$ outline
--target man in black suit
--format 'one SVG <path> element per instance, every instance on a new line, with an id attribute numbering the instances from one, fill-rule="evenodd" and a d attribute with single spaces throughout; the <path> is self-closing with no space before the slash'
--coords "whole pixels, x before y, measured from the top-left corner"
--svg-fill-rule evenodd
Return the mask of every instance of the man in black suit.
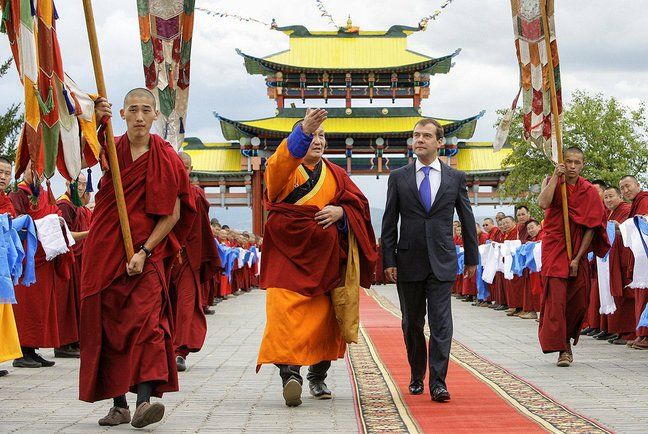
<path id="1" fill-rule="evenodd" d="M 402 313 L 402 326 L 411 372 L 410 394 L 422 394 L 428 356 L 423 329 L 425 320 L 426 303 L 430 330 L 429 357 L 430 376 L 428 380 L 433 401 L 442 402 L 450 399 L 445 380 L 447 373 L 453 328 L 451 310 L 451 290 L 457 271 L 457 258 L 453 237 L 453 216 L 456 209 L 462 228 L 465 253 L 465 275 L 468 279 L 474 274 L 478 260 L 478 246 L 473 215 L 467 191 L 465 173 L 456 170 L 441 162 L 438 157 L 438 150 L 443 141 L 443 127 L 433 119 L 425 118 L 416 123 L 413 134 L 414 150 L 417 157 L 415 162 L 394 171 L 389 176 L 386 206 L 382 224 L 382 251 L 386 280 L 396 284 Z M 397 229 L 400 216 L 400 238 Z"/>

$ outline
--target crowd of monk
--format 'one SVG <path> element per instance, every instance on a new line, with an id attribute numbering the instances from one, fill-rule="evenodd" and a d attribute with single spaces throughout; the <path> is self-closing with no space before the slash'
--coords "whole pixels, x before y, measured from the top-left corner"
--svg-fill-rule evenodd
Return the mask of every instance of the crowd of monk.
<path id="1" fill-rule="evenodd" d="M 646 307 L 648 290 L 628 288 L 628 284 L 633 281 L 634 256 L 630 248 L 624 246 L 620 234 L 615 240 L 609 253 L 610 281 L 610 291 L 617 309 L 611 314 L 600 313 L 600 300 L 596 261 L 591 257 L 589 261 L 590 281 L 586 312 L 581 328 L 580 334 L 617 345 L 624 345 L 637 350 L 648 349 L 648 329 L 638 326 L 639 319 Z M 458 274 L 452 292 L 456 298 L 478 307 L 484 307 L 503 312 L 508 316 L 539 321 L 543 310 L 544 285 L 541 272 L 530 272 L 527 268 L 521 277 L 515 275 L 511 280 L 504 279 L 504 272 L 498 271 L 492 284 L 487 284 L 489 296 L 482 299 L 478 297 L 477 276 L 465 280 L 462 274 Z M 519 240 L 523 243 L 542 241 L 544 233 L 543 222 L 533 218 L 527 206 L 522 205 L 515 208 L 515 217 L 499 211 L 494 218 L 486 218 L 476 229 L 480 245 L 490 242 L 502 243 L 507 240 Z M 623 177 L 618 188 L 597 180 L 591 182 L 598 192 L 600 199 L 607 211 L 607 219 L 617 225 L 635 216 L 648 214 L 648 192 L 642 191 L 640 185 L 633 176 Z M 374 283 L 379 284 L 385 283 L 381 262 L 378 260 Z M 454 239 L 456 246 L 462 246 L 461 226 L 456 220 Z"/>

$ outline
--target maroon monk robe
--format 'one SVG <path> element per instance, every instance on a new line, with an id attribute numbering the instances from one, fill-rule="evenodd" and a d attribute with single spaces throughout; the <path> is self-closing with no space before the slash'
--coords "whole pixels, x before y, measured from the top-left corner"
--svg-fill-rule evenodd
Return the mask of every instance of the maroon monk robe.
<path id="1" fill-rule="evenodd" d="M 522 309 L 525 312 L 538 312 L 539 306 L 534 305 L 534 299 L 531 286 L 532 286 L 532 282 L 530 280 L 530 274 L 528 269 L 525 269 L 521 278 L 523 282 Z M 528 233 L 526 224 L 517 224 L 518 234 L 518 239 L 524 244 L 533 241 L 533 238 Z"/>
<path id="2" fill-rule="evenodd" d="M 542 297 L 543 289 L 542 285 L 541 272 L 535 272 L 533 273 L 528 273 L 528 284 L 530 288 L 531 296 L 531 301 L 524 300 L 525 305 L 531 305 L 533 311 L 538 312 L 541 310 Z M 541 230 L 535 238 L 531 238 L 530 241 L 534 242 L 541 241 L 543 237 L 543 231 Z"/>
<path id="3" fill-rule="evenodd" d="M 207 324 L 202 303 L 202 285 L 210 281 L 216 273 L 220 265 L 220 261 L 209 222 L 209 205 L 202 189 L 195 186 L 191 186 L 197 214 L 182 251 L 176 258 L 171 270 L 170 287 L 170 293 L 174 314 L 174 325 L 175 333 L 174 340 L 175 354 L 186 358 L 189 352 L 197 352 L 202 348 L 207 330 Z"/>
<path id="4" fill-rule="evenodd" d="M 463 278 L 462 295 L 477 296 L 477 289 L 476 272 L 471 278 L 467 279 Z M 478 245 L 484 244 L 488 238 L 488 234 L 483 232 L 478 235 Z"/>
<path id="5" fill-rule="evenodd" d="M 17 304 L 13 306 L 21 346 L 31 348 L 57 348 L 78 341 L 76 330 L 72 330 L 73 336 L 65 335 L 61 336 L 59 328 L 59 315 L 57 297 L 58 292 L 55 284 L 61 276 L 69 278 L 69 254 L 60 256 L 50 261 L 46 260 L 45 253 L 39 242 L 35 257 L 36 282 L 30 286 L 16 285 L 15 290 Z M 18 215 L 27 214 L 36 220 L 51 214 L 61 215 L 56 205 L 49 204 L 47 192 L 42 186 L 36 204 L 32 204 L 30 198 L 33 194 L 32 190 L 24 181 L 18 184 L 18 191 L 12 192 L 9 196 Z"/>
<path id="6" fill-rule="evenodd" d="M 451 290 L 452 294 L 462 295 L 463 287 L 463 274 L 457 274 Z M 456 234 L 453 238 L 455 246 L 463 247 L 463 241 L 461 236 L 456 236 Z"/>
<path id="7" fill-rule="evenodd" d="M 504 279 L 504 288 L 506 296 L 507 304 L 509 308 L 522 309 L 523 305 L 524 287 L 525 282 L 523 278 L 515 275 L 511 280 Z M 514 226 L 508 233 L 504 234 L 504 240 L 518 240 L 518 228 Z"/>
<path id="8" fill-rule="evenodd" d="M 506 305 L 506 296 L 504 288 L 504 277 L 502 272 L 498 271 L 495 275 L 492 284 L 489 284 L 489 301 L 494 300 L 496 304 L 502 305 Z M 489 232 L 488 239 L 493 242 L 502 243 L 504 240 L 504 235 L 498 227 L 493 227 Z"/>
<path id="9" fill-rule="evenodd" d="M 631 250 L 623 246 L 623 241 L 621 236 L 617 233 L 608 258 L 610 273 L 610 286 L 611 294 L 614 298 L 616 310 L 613 314 L 607 315 L 608 327 L 608 332 L 618 334 L 621 339 L 630 340 L 634 340 L 636 336 L 635 329 L 637 322 L 634 310 L 635 309 L 634 290 L 626 287 L 631 281 L 630 276 L 632 272 L 627 270 L 629 259 L 632 255 Z M 613 211 L 609 212 L 608 221 L 616 221 L 621 224 L 627 219 L 631 208 L 628 203 L 622 202 Z"/>
<path id="10" fill-rule="evenodd" d="M 576 277 L 569 277 L 569 261 L 567 257 L 562 211 L 561 189 L 559 184 L 555 190 L 551 204 L 545 211 L 541 275 L 543 276 L 544 294 L 540 317 L 539 334 L 540 345 L 544 353 L 568 350 L 570 338 L 577 344 L 579 335 L 587 310 L 587 302 L 590 284 L 589 269 L 586 253 L 581 259 Z M 580 176 L 574 186 L 567 184 L 568 196 L 568 208 L 573 254 L 578 254 L 584 233 L 589 228 L 594 229 L 594 235 L 588 250 L 593 251 L 599 257 L 603 257 L 610 248 L 605 230 L 606 213 L 597 191 L 590 183 Z"/>
<path id="11" fill-rule="evenodd" d="M 101 178 L 89 234 L 85 242 L 81 281 L 81 334 L 80 399 L 89 402 L 120 396 L 129 391 L 135 392 L 137 383 L 154 382 L 153 396 L 160 397 L 166 392 L 178 390 L 177 371 L 173 346 L 172 321 L 164 262 L 177 254 L 185 240 L 195 217 L 195 208 L 191 194 L 188 176 L 180 159 L 172 147 L 157 135 L 151 135 L 149 150 L 133 162 L 128 136 L 124 135 L 117 139 L 116 147 L 134 247 L 137 251 L 146 242 L 160 218 L 173 213 L 177 197 L 181 202 L 180 219 L 166 238 L 153 249 L 151 258 L 147 258 L 142 274 L 128 277 L 126 273 L 126 259 L 111 176 L 109 172 Z"/>
<path id="12" fill-rule="evenodd" d="M 16 212 L 14 208 L 13 204 L 7 195 L 2 191 L 0 191 L 0 214 L 8 214 L 12 217 L 16 217 Z"/>
<path id="13" fill-rule="evenodd" d="M 77 253 L 80 253 L 80 247 L 75 244 L 71 249 L 74 255 L 75 261 L 70 267 L 70 271 L 69 278 L 63 276 L 57 275 L 55 281 L 55 288 L 58 318 L 59 335 L 62 345 L 78 342 L 78 332 L 79 328 L 78 315 L 78 308 L 79 304 L 78 297 L 79 292 L 78 287 L 80 283 L 80 276 L 75 272 Z M 63 195 L 58 199 L 56 204 L 63 218 L 71 231 L 78 232 L 76 225 L 77 211 L 67 195 Z"/>
<path id="14" fill-rule="evenodd" d="M 306 296 L 314 296 L 331 291 L 340 284 L 340 277 L 337 271 L 346 261 L 346 237 L 340 237 L 336 224 L 324 229 L 313 218 L 319 210 L 316 206 L 265 202 L 270 214 L 266 223 L 263 247 L 264 251 L 261 266 L 261 288 L 276 287 L 291 290 Z M 369 204 L 366 198 L 342 168 L 323 159 L 338 185 L 338 192 L 330 204 L 342 207 L 349 227 L 355 236 L 358 245 L 360 268 L 360 286 L 364 288 L 370 287 L 377 257 L 375 238 L 370 218 Z M 312 245 L 317 245 L 318 249 L 313 249 Z"/>
<path id="15" fill-rule="evenodd" d="M 641 191 L 634 199 L 632 203 L 628 218 L 632 218 L 637 215 L 648 215 L 648 191 Z M 634 288 L 635 302 L 635 327 L 638 322 L 640 317 L 644 310 L 648 301 L 648 288 Z M 648 337 L 648 327 L 639 327 L 636 333 L 638 337 Z M 634 258 L 632 255 L 628 270 L 631 275 L 632 274 L 634 265 Z"/>

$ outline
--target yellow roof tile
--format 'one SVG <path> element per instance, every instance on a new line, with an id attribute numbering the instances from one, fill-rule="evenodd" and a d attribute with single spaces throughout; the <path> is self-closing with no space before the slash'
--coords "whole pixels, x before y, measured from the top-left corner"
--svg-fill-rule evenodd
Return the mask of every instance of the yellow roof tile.
<path id="1" fill-rule="evenodd" d="M 466 148 L 460 148 L 457 154 L 457 169 L 463 171 L 469 172 L 482 171 L 493 171 L 502 170 L 502 162 L 513 150 L 505 148 L 496 153 L 492 150 L 492 143 L 488 142 L 470 142 L 470 147 Z"/>
<path id="2" fill-rule="evenodd" d="M 242 170 L 241 157 L 240 149 L 219 149 L 218 144 L 204 143 L 208 149 L 184 150 L 191 157 L 194 170 L 200 172 L 237 172 Z"/>
<path id="3" fill-rule="evenodd" d="M 347 118 L 329 118 L 324 122 L 323 127 L 326 132 L 330 134 L 341 133 L 386 133 L 411 132 L 414 126 L 422 117 L 396 117 L 374 118 L 358 118 L 351 117 Z M 296 122 L 301 119 L 295 118 L 280 118 L 279 117 L 250 121 L 243 121 L 240 123 L 253 127 L 287 133 L 291 132 Z M 454 122 L 453 121 L 445 120 L 438 120 L 443 126 Z"/>
<path id="4" fill-rule="evenodd" d="M 340 38 L 341 37 L 291 37 L 289 41 L 289 50 L 271 55 L 263 59 L 269 61 L 286 65 L 308 68 L 353 69 L 386 68 L 419 63 L 431 60 L 433 58 L 407 50 L 407 39 L 403 37 L 390 37 L 386 38 L 374 37 Z"/>

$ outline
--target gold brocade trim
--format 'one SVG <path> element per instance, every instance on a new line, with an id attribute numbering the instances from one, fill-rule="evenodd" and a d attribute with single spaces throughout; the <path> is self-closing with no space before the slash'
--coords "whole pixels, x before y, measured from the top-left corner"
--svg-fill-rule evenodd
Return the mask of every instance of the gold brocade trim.
<path id="1" fill-rule="evenodd" d="M 327 168 L 326 164 L 322 161 L 322 168 L 320 176 L 317 183 L 310 192 L 300 199 L 294 204 L 298 205 L 302 205 L 305 203 L 317 194 L 323 186 L 325 178 L 327 174 Z M 301 164 L 298 169 L 299 171 L 305 178 L 307 180 L 310 178 Z"/>
<path id="2" fill-rule="evenodd" d="M 550 432 L 557 433 L 581 434 L 588 433 L 613 433 L 609 429 L 571 410 L 548 396 L 536 387 L 502 367 L 482 357 L 464 345 L 453 339 L 451 353 L 451 359 L 477 377 L 520 412 L 528 417 Z M 365 292 L 370 296 L 382 307 L 397 317 L 401 319 L 401 311 L 392 302 L 385 297 L 380 295 L 372 288 Z M 429 331 L 426 326 L 425 334 L 429 339 Z"/>

